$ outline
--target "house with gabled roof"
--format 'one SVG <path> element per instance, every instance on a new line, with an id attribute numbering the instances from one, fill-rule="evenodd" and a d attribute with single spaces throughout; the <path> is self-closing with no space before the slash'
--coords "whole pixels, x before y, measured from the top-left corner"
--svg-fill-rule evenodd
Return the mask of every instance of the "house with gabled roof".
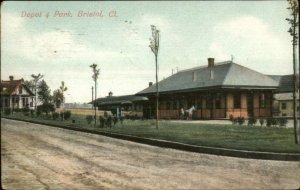
<path id="1" fill-rule="evenodd" d="M 294 75 L 281 75 L 283 76 L 277 75 L 270 75 L 272 78 L 278 82 L 278 88 L 274 93 L 274 101 L 273 108 L 274 116 L 285 117 L 292 117 L 293 115 L 293 101 L 294 81 Z M 300 112 L 299 109 L 299 89 L 300 85 L 299 82 L 297 88 L 298 94 L 296 94 L 296 114 L 298 117 Z M 299 75 L 296 75 L 297 78 L 299 78 Z"/>
<path id="2" fill-rule="evenodd" d="M 166 118 L 175 119 L 180 117 L 180 109 L 190 109 L 193 105 L 196 109 L 193 115 L 194 119 L 217 119 L 235 117 L 268 117 L 272 116 L 273 93 L 278 87 L 278 81 L 269 76 L 250 69 L 230 61 L 214 63 L 214 58 L 208 58 L 208 65 L 180 71 L 159 82 L 159 118 Z M 144 116 L 152 117 L 156 115 L 155 113 L 156 89 L 156 84 L 154 84 L 135 94 L 148 97 L 149 101 L 143 105 Z"/>
<path id="3" fill-rule="evenodd" d="M 16 80 L 15 81 L 13 76 L 10 76 L 8 81 L 2 80 L 1 82 L 0 89 L 1 99 L 0 104 L 1 110 L 3 110 L 7 108 L 9 108 L 12 110 L 17 109 L 21 109 L 25 108 L 34 109 L 33 101 L 34 94 L 24 83 L 24 79 Z"/>

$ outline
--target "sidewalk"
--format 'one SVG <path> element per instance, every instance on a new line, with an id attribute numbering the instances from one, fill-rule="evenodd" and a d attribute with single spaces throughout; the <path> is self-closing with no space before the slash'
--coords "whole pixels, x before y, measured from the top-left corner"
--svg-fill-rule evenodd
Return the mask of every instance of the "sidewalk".
<path id="1" fill-rule="evenodd" d="M 227 120 L 170 120 L 170 122 L 183 123 L 193 123 L 206 124 L 210 124 L 227 125 L 231 125 L 232 123 L 231 121 Z M 288 124 L 287 122 L 286 128 L 293 128 L 293 121 L 292 119 L 288 119 Z M 257 121 L 256 126 L 260 126 L 259 121 Z M 300 120 L 298 120 L 298 128 L 300 124 Z M 246 120 L 244 125 L 247 125 L 247 120 Z M 266 125 L 266 121 L 265 120 L 264 126 Z"/>

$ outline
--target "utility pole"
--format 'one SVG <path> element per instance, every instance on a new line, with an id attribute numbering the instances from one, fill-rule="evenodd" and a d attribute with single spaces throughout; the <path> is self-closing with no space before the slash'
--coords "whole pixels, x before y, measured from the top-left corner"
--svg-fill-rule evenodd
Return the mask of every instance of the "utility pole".
<path id="1" fill-rule="evenodd" d="M 298 130 L 297 119 L 297 96 L 298 88 L 297 73 L 296 64 L 297 66 L 296 59 L 296 50 L 298 39 L 298 35 L 297 31 L 296 31 L 299 25 L 299 5 L 297 0 L 288 0 L 289 6 L 287 9 L 289 9 L 291 12 L 291 17 L 293 18 L 288 18 L 286 19 L 289 23 L 291 26 L 288 31 L 292 37 L 293 53 L 293 85 L 293 117 L 294 123 L 293 121 L 294 126 L 295 144 L 298 144 L 299 142 L 297 130 Z"/>
<path id="2" fill-rule="evenodd" d="M 92 86 L 91 90 L 92 88 L 92 110 L 94 107 L 94 102 L 93 104 L 94 98 L 94 87 Z"/>
<path id="3" fill-rule="evenodd" d="M 159 109 L 158 110 L 159 101 L 158 80 L 158 65 L 157 61 L 159 46 L 159 39 L 160 37 L 159 32 L 154 25 L 151 25 L 152 35 L 152 39 L 150 39 L 150 43 L 149 47 L 150 47 L 155 56 L 156 70 L 156 129 L 158 129 L 158 125 Z"/>
<path id="4" fill-rule="evenodd" d="M 92 77 L 95 83 L 95 92 L 94 107 L 95 112 L 94 117 L 94 127 L 96 127 L 96 122 L 97 118 L 96 109 L 97 105 L 96 107 L 97 92 L 97 81 L 100 71 L 100 69 L 97 69 L 97 64 L 93 63 L 95 64 L 93 64 L 89 66 L 93 69 L 93 73 Z"/>

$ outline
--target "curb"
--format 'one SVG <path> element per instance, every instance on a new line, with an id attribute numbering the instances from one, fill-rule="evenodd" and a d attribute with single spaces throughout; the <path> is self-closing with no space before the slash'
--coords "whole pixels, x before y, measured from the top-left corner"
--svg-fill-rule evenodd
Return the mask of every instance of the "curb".
<path id="1" fill-rule="evenodd" d="M 283 153 L 261 152 L 251 151 L 232 149 L 220 148 L 204 146 L 193 145 L 182 143 L 156 139 L 139 137 L 137 136 L 128 135 L 117 133 L 112 133 L 97 131 L 75 127 L 61 126 L 60 125 L 48 124 L 36 121 L 29 121 L 21 119 L 10 118 L 4 117 L 0 117 L 7 119 L 20 121 L 43 125 L 70 130 L 88 133 L 92 134 L 96 134 L 119 139 L 150 145 L 155 146 L 166 148 L 170 148 L 180 150 L 192 152 L 209 154 L 223 156 L 235 157 L 251 159 L 273 160 L 288 161 L 300 161 L 300 154 L 294 153 Z"/>

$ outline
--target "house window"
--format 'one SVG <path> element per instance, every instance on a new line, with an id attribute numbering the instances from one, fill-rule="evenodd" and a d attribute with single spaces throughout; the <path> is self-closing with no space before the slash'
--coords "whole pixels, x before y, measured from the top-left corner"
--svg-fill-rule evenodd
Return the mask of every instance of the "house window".
<path id="1" fill-rule="evenodd" d="M 22 104 L 24 109 L 26 106 L 26 98 L 23 97 L 22 100 Z"/>
<path id="2" fill-rule="evenodd" d="M 259 103 L 260 101 L 260 108 L 265 108 L 265 95 L 266 94 L 262 93 L 260 95 L 259 101 L 260 99 Z"/>
<path id="3" fill-rule="evenodd" d="M 216 94 L 215 105 L 216 109 L 220 109 L 221 107 L 221 94 L 219 93 Z"/>
<path id="4" fill-rule="evenodd" d="M 241 108 L 241 97 L 240 93 L 237 93 L 233 95 L 234 107 L 236 109 Z"/>
<path id="5" fill-rule="evenodd" d="M 287 106 L 286 103 L 281 103 L 281 108 L 282 110 L 286 110 Z"/>

